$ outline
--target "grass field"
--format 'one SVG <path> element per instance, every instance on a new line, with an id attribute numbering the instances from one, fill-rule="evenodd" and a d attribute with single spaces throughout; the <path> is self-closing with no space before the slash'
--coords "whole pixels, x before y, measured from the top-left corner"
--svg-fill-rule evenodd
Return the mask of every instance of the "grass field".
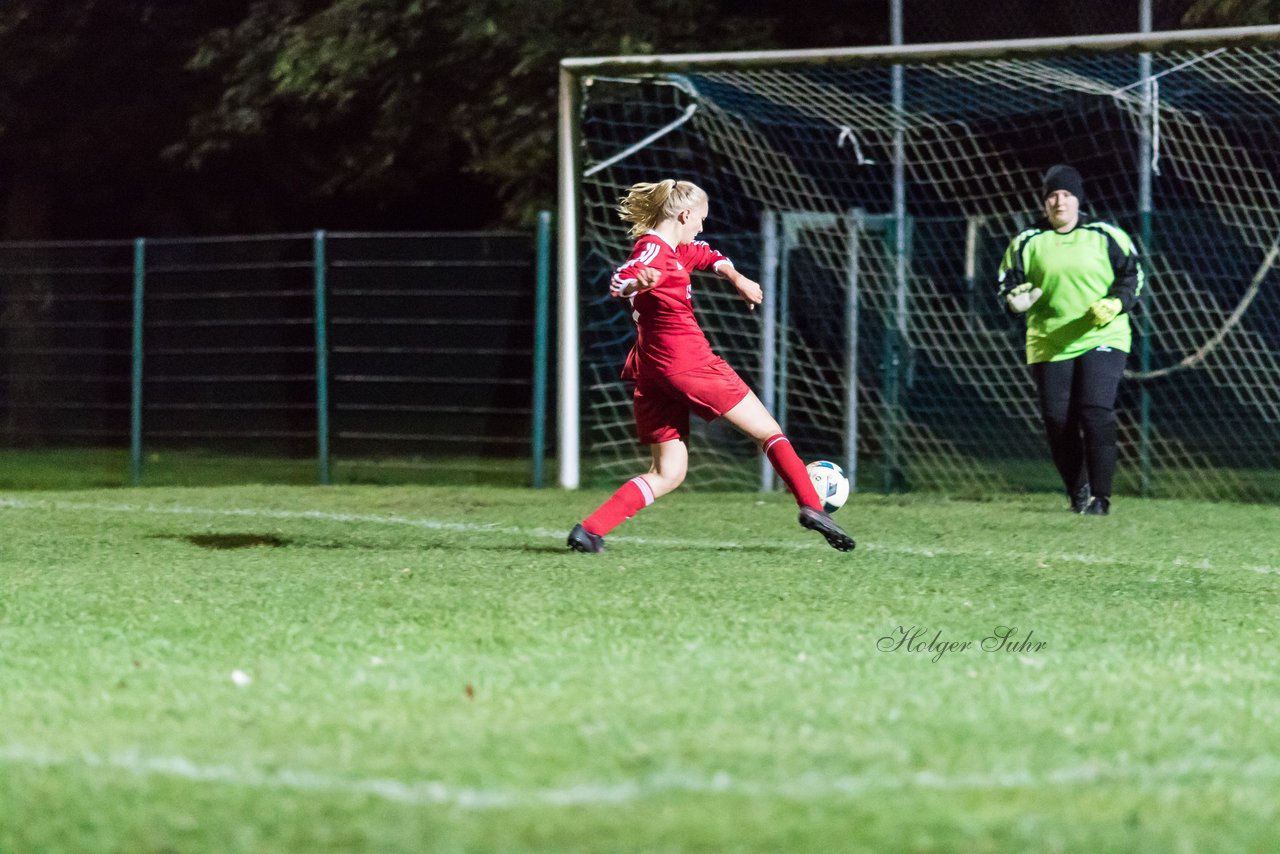
<path id="1" fill-rule="evenodd" d="M 386 485 L 423 484 L 457 486 L 530 486 L 531 462 L 526 458 L 492 458 L 464 456 L 426 459 L 334 459 L 331 468 L 332 483 L 346 485 Z M 317 484 L 317 465 L 315 459 L 241 455 L 235 456 L 197 450 L 152 451 L 145 456 L 142 472 L 142 486 L 220 486 L 250 483 L 274 483 L 286 485 Z M 0 449 L 0 490 L 61 490 L 130 486 L 130 455 L 127 449 L 87 448 L 60 448 L 40 450 Z M 554 462 L 547 462 L 545 481 L 555 482 Z"/>
<path id="2" fill-rule="evenodd" d="M 1275 507 L 1122 499 L 1111 518 L 1073 517 L 1050 495 L 967 503 L 936 498 L 859 497 L 839 515 L 860 540 L 857 552 L 841 555 L 794 524 L 794 508 L 782 496 L 675 494 L 628 522 L 601 557 L 567 553 L 563 533 L 604 494 L 458 487 L 253 487 L 0 493 L 0 851 L 836 851 L 1272 851 L 1280 847 L 1280 528 Z"/>

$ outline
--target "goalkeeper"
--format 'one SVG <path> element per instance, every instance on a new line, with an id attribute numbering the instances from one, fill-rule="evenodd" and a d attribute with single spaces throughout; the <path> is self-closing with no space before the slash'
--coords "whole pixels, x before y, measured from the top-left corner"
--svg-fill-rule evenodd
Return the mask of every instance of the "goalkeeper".
<path id="1" fill-rule="evenodd" d="M 1000 296 L 1012 312 L 1026 315 L 1026 357 L 1038 394 L 1039 405 L 1051 454 L 1074 511 L 1096 516 L 1109 514 L 1113 475 L 1117 458 L 1115 400 L 1132 339 L 1129 313 L 1143 290 L 1144 276 L 1133 241 L 1123 230 L 1080 211 L 1084 195 L 1081 174 L 1071 166 L 1057 165 L 1045 174 L 1041 197 L 1044 219 L 1012 239 L 999 269 Z"/>

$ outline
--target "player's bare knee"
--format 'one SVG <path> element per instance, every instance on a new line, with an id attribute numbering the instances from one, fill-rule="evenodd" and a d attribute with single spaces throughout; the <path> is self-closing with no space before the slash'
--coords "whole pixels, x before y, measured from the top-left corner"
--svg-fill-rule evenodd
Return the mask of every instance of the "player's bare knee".
<path id="1" fill-rule="evenodd" d="M 764 443 L 769 439 L 783 432 L 778 422 L 761 407 L 759 413 L 746 426 L 745 430 L 755 443 L 762 448 Z"/>
<path id="2" fill-rule="evenodd" d="M 670 478 L 657 472 L 651 472 L 645 476 L 645 480 L 649 485 L 655 499 L 663 496 L 674 490 L 679 484 L 679 480 L 674 481 Z"/>
<path id="3" fill-rule="evenodd" d="M 684 481 L 687 474 L 687 464 L 668 474 L 668 480 L 670 484 L 670 491 L 679 487 Z"/>
<path id="4" fill-rule="evenodd" d="M 761 425 L 753 437 L 758 447 L 763 451 L 764 444 L 771 438 L 783 432 L 781 428 L 776 421 L 771 420 L 769 423 Z"/>
<path id="5" fill-rule="evenodd" d="M 655 495 L 668 493 L 679 487 L 683 482 L 687 473 L 687 464 L 682 465 L 678 462 L 668 462 L 656 470 L 651 477 L 658 482 L 653 484 Z"/>

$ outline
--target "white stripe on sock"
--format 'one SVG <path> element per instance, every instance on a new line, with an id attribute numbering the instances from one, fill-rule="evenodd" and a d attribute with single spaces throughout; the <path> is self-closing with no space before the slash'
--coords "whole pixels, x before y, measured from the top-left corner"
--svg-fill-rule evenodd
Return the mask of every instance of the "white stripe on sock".
<path id="1" fill-rule="evenodd" d="M 636 484 L 642 493 L 644 498 L 646 507 L 650 505 L 654 502 L 655 498 L 651 487 L 640 475 L 632 479 L 632 482 Z"/>

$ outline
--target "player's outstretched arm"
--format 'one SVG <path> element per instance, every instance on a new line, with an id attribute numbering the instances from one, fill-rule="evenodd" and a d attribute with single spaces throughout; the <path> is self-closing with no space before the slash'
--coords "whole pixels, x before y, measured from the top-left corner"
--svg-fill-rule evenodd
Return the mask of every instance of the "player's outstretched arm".
<path id="1" fill-rule="evenodd" d="M 763 293 L 760 285 L 737 271 L 730 263 L 725 262 L 717 265 L 715 269 L 717 274 L 729 280 L 734 285 L 743 301 L 747 303 L 749 309 L 752 310 L 763 302 Z"/>
<path id="2" fill-rule="evenodd" d="M 610 290 L 612 296 L 619 298 L 627 298 L 637 293 L 649 290 L 656 286 L 661 278 L 661 271 L 651 267 L 623 266 L 613 277 Z"/>
<path id="3" fill-rule="evenodd" d="M 661 278 L 661 272 L 657 269 L 650 267 L 643 267 L 638 270 L 635 278 L 627 285 L 625 296 L 640 292 L 649 290 L 657 286 Z"/>

